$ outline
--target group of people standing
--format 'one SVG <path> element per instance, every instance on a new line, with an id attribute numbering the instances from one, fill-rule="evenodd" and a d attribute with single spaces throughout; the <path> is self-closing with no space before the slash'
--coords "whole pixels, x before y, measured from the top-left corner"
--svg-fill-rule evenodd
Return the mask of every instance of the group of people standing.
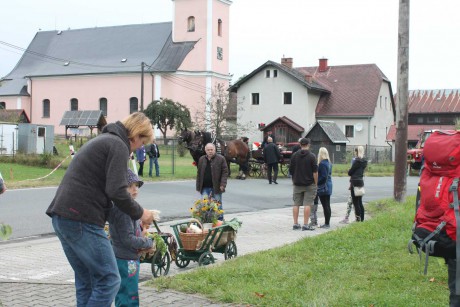
<path id="1" fill-rule="evenodd" d="M 330 228 L 331 211 L 330 200 L 333 191 L 332 176 L 332 166 L 327 149 L 324 147 L 319 148 L 318 159 L 310 150 L 310 139 L 306 138 L 299 139 L 300 148 L 293 153 L 291 157 L 289 170 L 292 177 L 293 187 L 293 222 L 294 220 L 293 230 L 314 230 L 317 225 L 317 214 L 318 198 L 321 203 L 323 210 L 325 222 L 318 227 L 327 229 Z M 364 207 L 362 201 L 362 195 L 355 195 L 354 187 L 364 187 L 364 182 L 363 178 L 365 169 L 367 166 L 367 161 L 364 157 L 364 149 L 361 145 L 354 149 L 354 156 L 352 160 L 352 165 L 348 172 L 350 179 L 350 196 L 355 209 L 356 221 L 364 221 Z M 304 206 L 304 218 L 302 227 L 298 222 L 299 210 L 300 206 Z"/>
<path id="2" fill-rule="evenodd" d="M 136 159 L 139 164 L 138 176 L 143 176 L 143 170 L 147 155 L 149 158 L 149 177 L 153 177 L 152 173 L 153 171 L 153 164 L 155 167 L 156 178 L 160 176 L 160 169 L 158 161 L 160 157 L 160 153 L 159 148 L 154 139 L 151 143 L 146 146 L 142 145 L 141 147 L 136 150 Z"/>

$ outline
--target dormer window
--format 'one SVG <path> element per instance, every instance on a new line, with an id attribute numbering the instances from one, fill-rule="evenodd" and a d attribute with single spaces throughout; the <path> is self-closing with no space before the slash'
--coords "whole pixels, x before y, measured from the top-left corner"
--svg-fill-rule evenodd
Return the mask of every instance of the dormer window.
<path id="1" fill-rule="evenodd" d="M 188 28 L 188 32 L 194 32 L 195 30 L 195 18 L 194 16 L 190 16 L 189 18 L 188 16 L 188 24 L 187 22 Z"/>
<path id="2" fill-rule="evenodd" d="M 222 20 L 220 19 L 218 19 L 218 36 L 222 36 Z"/>

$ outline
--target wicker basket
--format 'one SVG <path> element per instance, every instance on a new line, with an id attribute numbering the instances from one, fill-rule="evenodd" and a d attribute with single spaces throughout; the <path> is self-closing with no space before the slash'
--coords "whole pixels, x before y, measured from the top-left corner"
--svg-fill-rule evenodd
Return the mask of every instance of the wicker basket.
<path id="1" fill-rule="evenodd" d="M 183 249 L 186 250 L 196 250 L 200 248 L 204 239 L 205 239 L 208 234 L 207 230 L 202 233 L 187 233 L 179 232 L 180 241 L 181 241 Z M 194 219 L 193 218 L 189 224 L 193 223 L 197 223 L 202 230 L 203 228 L 201 224 L 198 220 Z"/>

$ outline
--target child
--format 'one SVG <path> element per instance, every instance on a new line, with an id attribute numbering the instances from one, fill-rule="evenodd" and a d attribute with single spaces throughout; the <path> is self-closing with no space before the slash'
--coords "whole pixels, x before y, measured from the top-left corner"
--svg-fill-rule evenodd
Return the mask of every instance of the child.
<path id="1" fill-rule="evenodd" d="M 115 306 L 139 306 L 139 301 L 138 286 L 140 263 L 138 253 L 140 249 L 151 249 L 153 246 L 153 240 L 144 236 L 148 228 L 142 229 L 140 224 L 140 220 L 134 220 L 115 206 L 111 210 L 108 217 L 110 237 L 115 255 L 121 280 L 120 288 L 116 296 L 115 301 Z M 143 184 L 135 173 L 128 169 L 128 191 L 134 199 L 137 198 L 138 190 Z"/>

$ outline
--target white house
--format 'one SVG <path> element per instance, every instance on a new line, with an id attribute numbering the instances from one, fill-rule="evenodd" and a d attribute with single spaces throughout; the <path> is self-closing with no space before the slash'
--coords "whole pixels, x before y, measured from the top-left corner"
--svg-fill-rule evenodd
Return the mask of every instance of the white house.
<path id="1" fill-rule="evenodd" d="M 319 66 L 293 68 L 293 58 L 283 58 L 280 64 L 272 61 L 268 61 L 230 87 L 230 91 L 236 94 L 239 108 L 238 115 L 238 126 L 244 126 L 248 125 L 254 128 L 245 134 L 252 140 L 261 140 L 268 130 L 272 130 L 278 143 L 284 143 L 296 141 L 300 136 L 304 136 L 317 120 L 334 121 L 349 140 L 349 145 L 389 146 L 386 142 L 386 135 L 395 118 L 395 108 L 390 81 L 375 64 L 332 66 L 328 66 L 327 59 L 319 59 Z M 277 121 L 278 117 L 285 119 Z"/>

